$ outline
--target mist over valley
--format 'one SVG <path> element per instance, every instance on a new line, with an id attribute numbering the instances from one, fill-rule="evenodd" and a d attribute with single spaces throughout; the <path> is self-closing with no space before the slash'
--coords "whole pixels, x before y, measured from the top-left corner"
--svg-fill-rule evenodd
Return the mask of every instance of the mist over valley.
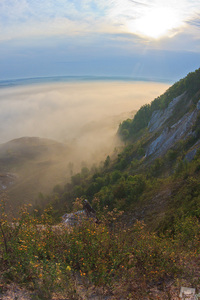
<path id="1" fill-rule="evenodd" d="M 59 184 L 63 185 L 70 180 L 71 175 L 79 171 L 84 166 L 89 168 L 95 164 L 97 165 L 113 152 L 115 148 L 120 146 L 121 142 L 116 133 L 120 122 L 128 118 L 132 118 L 137 110 L 144 104 L 149 103 L 157 96 L 164 92 L 170 85 L 162 83 L 140 82 L 70 82 L 66 83 L 55 83 L 13 87 L 0 89 L 0 126 L 1 130 L 0 141 L 0 162 L 2 183 L 1 188 L 2 192 L 8 191 L 9 198 L 12 199 L 12 206 L 17 207 L 24 203 L 33 203 L 40 193 L 49 193 L 55 185 Z"/>
<path id="2" fill-rule="evenodd" d="M 200 1 L 182 0 L 173 1 L 155 0 L 101 0 L 68 1 L 0 0 L 0 299 L 39 299 L 43 300 L 74 299 L 132 299 L 137 300 L 198 298 L 200 294 L 200 70 Z"/>

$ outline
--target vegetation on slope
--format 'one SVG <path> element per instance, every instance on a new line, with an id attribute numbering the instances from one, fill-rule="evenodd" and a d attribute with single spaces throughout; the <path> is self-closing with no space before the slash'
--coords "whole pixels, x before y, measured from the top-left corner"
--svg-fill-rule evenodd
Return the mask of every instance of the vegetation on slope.
<path id="1" fill-rule="evenodd" d="M 99 208 L 102 210 L 106 205 L 111 210 L 114 208 L 125 211 L 127 223 L 136 219 L 143 220 L 152 228 L 163 228 L 163 230 L 173 227 L 173 223 L 178 215 L 180 219 L 188 215 L 198 217 L 200 203 L 198 194 L 199 192 L 199 173 L 200 153 L 197 149 L 199 146 L 200 132 L 199 128 L 200 120 L 200 114 L 199 113 L 196 121 L 193 125 L 192 130 L 193 134 L 182 140 L 178 140 L 168 152 L 163 156 L 153 160 L 151 157 L 144 159 L 145 149 L 152 137 L 145 128 L 136 141 L 131 142 L 119 153 L 114 153 L 113 157 L 108 157 L 99 167 L 95 167 L 90 170 L 86 167 L 83 167 L 80 173 L 73 175 L 70 182 L 65 187 L 55 186 L 53 195 L 46 197 L 41 195 L 39 204 L 36 208 L 41 211 L 41 203 L 44 207 L 46 203 L 50 203 L 53 208 L 53 214 L 55 218 L 60 216 L 66 212 L 71 212 L 73 200 L 79 197 L 86 198 L 91 202 L 95 209 L 97 209 L 95 198 L 99 199 Z M 158 108 L 158 102 L 160 106 L 167 106 L 172 99 L 185 91 L 192 98 L 187 98 L 189 102 L 187 109 L 194 109 L 194 106 L 198 101 L 200 77 L 200 69 L 199 69 L 178 82 L 173 86 L 162 96 L 153 101 L 150 107 Z M 195 159 L 190 162 L 185 158 L 187 152 L 191 149 L 195 150 L 196 154 Z M 160 191 L 164 191 L 169 190 L 168 195 L 163 199 L 158 198 Z M 156 197 L 164 204 L 161 206 L 155 201 Z M 190 187 L 192 181 L 192 189 L 197 192 L 192 193 Z M 151 211 L 153 211 L 154 217 L 150 217 Z M 137 120 L 137 113 L 132 121 Z M 178 103 L 179 111 L 182 103 Z M 184 110 L 187 105 L 183 105 Z M 182 201 L 176 202 L 182 198 Z M 167 218 L 170 214 L 170 220 Z M 195 205 L 191 205 L 194 201 Z M 178 205 L 180 209 L 176 209 Z M 144 111 L 142 107 L 141 112 Z"/>
<path id="2" fill-rule="evenodd" d="M 35 299 L 50 299 L 54 291 L 61 289 L 71 299 L 78 299 L 76 281 L 80 277 L 85 286 L 103 286 L 106 291 L 116 299 L 123 297 L 127 299 L 155 299 L 159 297 L 152 295 L 152 287 L 161 286 L 160 299 L 169 299 L 171 293 L 167 287 L 169 283 L 179 287 L 187 284 L 200 290 L 200 264 L 199 260 L 200 248 L 200 156 L 199 145 L 200 133 L 199 129 L 200 119 L 200 114 L 192 128 L 193 134 L 183 140 L 178 140 L 164 156 L 154 159 L 150 158 L 144 158 L 145 149 L 152 137 L 146 128 L 149 121 L 149 117 L 154 110 L 165 108 L 173 98 L 187 92 L 191 104 L 186 107 L 191 111 L 199 99 L 200 69 L 178 82 L 163 95 L 153 101 L 150 106 L 142 107 L 133 120 L 124 121 L 132 126 L 128 127 L 127 144 L 122 151 L 115 152 L 112 157 L 108 156 L 100 166 L 89 169 L 84 165 L 80 173 L 73 175 L 70 182 L 63 187 L 55 186 L 52 195 L 46 196 L 40 194 L 38 205 L 34 207 L 30 215 L 27 210 L 23 210 L 18 220 L 13 220 L 12 227 L 6 218 L 2 201 L 0 245 L 2 246 L 0 252 L 1 268 L 0 273 L 2 282 L 16 281 L 21 284 L 25 284 L 35 291 Z M 98 219 L 102 221 L 99 225 L 86 221 L 80 226 L 70 231 L 65 227 L 56 227 L 51 225 L 61 221 L 60 217 L 67 212 L 71 212 L 86 197 L 97 211 Z M 192 160 L 186 159 L 186 154 L 192 150 L 196 150 Z M 124 126 L 122 122 L 119 131 Z"/>
<path id="3" fill-rule="evenodd" d="M 125 141 L 131 139 L 131 140 L 136 136 L 138 136 L 138 134 L 142 129 L 146 128 L 150 120 L 152 113 L 156 110 L 161 110 L 165 109 L 174 98 L 186 92 L 188 97 L 192 100 L 195 105 L 200 98 L 195 94 L 199 91 L 200 77 L 200 69 L 198 69 L 194 72 L 192 72 L 169 88 L 164 94 L 158 97 L 153 101 L 149 104 L 142 106 L 133 119 L 128 119 L 121 123 L 119 127 L 119 131 L 118 131 L 120 135 Z"/>
<path id="4" fill-rule="evenodd" d="M 0 282 L 8 283 L 13 281 L 30 289 L 33 299 L 51 299 L 53 295 L 65 295 L 65 299 L 80 299 L 77 288 L 77 279 L 88 288 L 92 285 L 104 287 L 104 292 L 114 299 L 144 299 L 149 295 L 149 299 L 155 299 L 150 290 L 153 286 L 162 285 L 162 300 L 169 296 L 169 291 L 165 289 L 169 281 L 174 283 L 184 279 L 194 286 L 199 286 L 199 279 L 195 281 L 191 276 L 193 271 L 200 272 L 200 267 L 198 259 L 200 252 L 200 225 L 196 217 L 187 217 L 183 222 L 177 222 L 173 236 L 169 234 L 160 236 L 148 230 L 143 222 L 137 222 L 133 225 L 128 227 L 119 221 L 120 213 L 115 208 L 111 213 L 105 209 L 100 213 L 102 222 L 98 225 L 87 220 L 71 231 L 65 226 L 52 227 L 52 220 L 50 210 L 45 210 L 39 219 L 28 213 L 27 208 L 23 208 L 20 216 L 11 226 L 6 217 L 3 210 L 1 211 L 0 260 Z M 188 269 L 190 262 L 196 262 L 192 268 Z"/>

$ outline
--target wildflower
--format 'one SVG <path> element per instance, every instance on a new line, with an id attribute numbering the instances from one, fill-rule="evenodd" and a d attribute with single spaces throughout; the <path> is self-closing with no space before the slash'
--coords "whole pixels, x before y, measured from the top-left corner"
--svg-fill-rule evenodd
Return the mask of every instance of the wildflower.
<path id="1" fill-rule="evenodd" d="M 66 269 L 67 271 L 71 271 L 71 267 L 69 266 L 67 266 Z"/>

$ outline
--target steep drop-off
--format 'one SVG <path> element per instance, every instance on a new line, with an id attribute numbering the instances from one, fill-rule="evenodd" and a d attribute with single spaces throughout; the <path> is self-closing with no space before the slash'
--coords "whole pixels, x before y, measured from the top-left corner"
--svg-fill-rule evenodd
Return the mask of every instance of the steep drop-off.
<path id="1" fill-rule="evenodd" d="M 188 186 L 188 190 L 184 196 L 186 199 L 190 189 L 190 177 L 194 177 L 197 183 L 199 178 L 199 171 L 200 124 L 200 68 L 172 86 L 162 95 L 157 98 L 149 105 L 145 105 L 138 111 L 133 119 L 126 120 L 120 124 L 118 132 L 119 136 L 124 140 L 124 145 L 123 149 L 115 149 L 113 155 L 108 157 L 100 167 L 89 170 L 83 169 L 80 173 L 76 174 L 71 177 L 71 183 L 68 184 L 59 191 L 54 202 L 55 195 L 46 199 L 47 204 L 50 200 L 56 212 L 57 216 L 70 211 L 72 207 L 72 203 L 77 197 L 81 197 L 89 199 L 97 209 L 96 202 L 98 202 L 100 209 L 107 205 L 110 209 L 117 208 L 126 211 L 126 221 L 132 224 L 136 219 L 148 221 L 150 226 L 156 228 L 165 223 L 169 214 L 176 215 L 177 211 L 176 207 L 177 203 L 183 208 L 181 214 L 185 215 L 185 212 L 190 209 L 192 201 L 194 201 L 194 206 L 188 213 L 196 215 L 200 208 L 200 203 L 198 199 L 192 196 L 191 201 L 183 199 L 182 204 L 179 199 L 182 188 Z M 198 183 L 193 189 L 199 190 Z"/>

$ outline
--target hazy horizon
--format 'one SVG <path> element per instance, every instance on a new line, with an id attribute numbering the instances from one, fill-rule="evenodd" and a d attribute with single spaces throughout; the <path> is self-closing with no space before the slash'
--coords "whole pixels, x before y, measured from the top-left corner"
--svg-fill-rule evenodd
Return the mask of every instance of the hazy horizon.
<path id="1" fill-rule="evenodd" d="M 62 75 L 46 76 L 28 77 L 30 76 L 20 77 L 15 77 L 4 79 L 0 79 L 0 89 L 3 88 L 8 88 L 17 86 L 38 85 L 52 83 L 56 83 L 79 82 L 145 82 L 173 84 L 174 80 L 173 79 L 165 78 L 153 78 L 132 76 L 122 75 L 101 75 L 95 74 L 91 75 L 84 74 L 80 75 Z"/>
<path id="2" fill-rule="evenodd" d="M 136 1 L 126 0 L 103 0 L 99 1 L 93 0 L 78 1 L 74 0 L 41 1 L 25 0 L 16 0 L 12 1 L 0 0 L 0 80 L 16 78 L 26 78 L 56 76 L 81 76 L 85 75 L 92 76 L 126 76 L 136 78 L 147 78 L 151 80 L 159 80 L 160 78 L 174 82 L 185 76 L 199 67 L 200 55 L 200 37 L 199 33 L 200 25 L 200 2 L 188 0 L 167 1 L 161 0 L 140 0 Z"/>

